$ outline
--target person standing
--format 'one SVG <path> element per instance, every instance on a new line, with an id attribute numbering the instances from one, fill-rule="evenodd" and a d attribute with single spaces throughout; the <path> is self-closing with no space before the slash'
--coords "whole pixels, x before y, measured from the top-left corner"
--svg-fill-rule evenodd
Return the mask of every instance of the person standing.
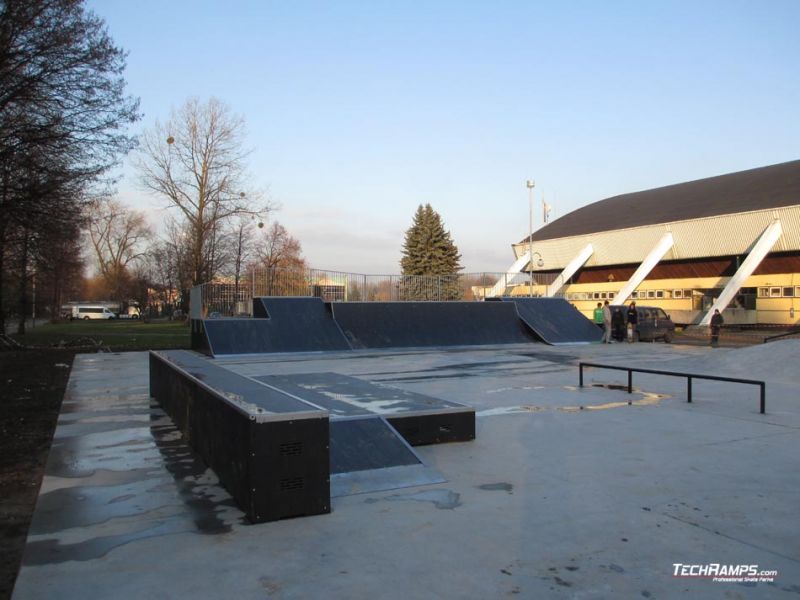
<path id="1" fill-rule="evenodd" d="M 593 320 L 594 324 L 598 326 L 601 329 L 603 329 L 603 310 L 602 305 L 599 301 L 593 313 Z"/>
<path id="2" fill-rule="evenodd" d="M 625 340 L 625 321 L 624 306 L 615 306 L 611 308 L 612 312 L 612 336 L 614 340 L 621 342 Z"/>
<path id="3" fill-rule="evenodd" d="M 638 313 L 636 307 L 636 303 L 632 301 L 629 306 L 627 313 L 627 338 L 628 342 L 633 342 L 638 322 Z"/>
<path id="4" fill-rule="evenodd" d="M 711 318 L 710 322 L 711 340 L 711 347 L 718 347 L 719 338 L 720 332 L 721 327 L 724 322 L 724 320 L 718 309 L 715 309 L 714 313 Z"/>
<path id="5" fill-rule="evenodd" d="M 603 343 L 611 343 L 612 327 L 612 312 L 608 300 L 606 300 L 602 308 L 602 315 L 604 334 L 603 339 Z"/>

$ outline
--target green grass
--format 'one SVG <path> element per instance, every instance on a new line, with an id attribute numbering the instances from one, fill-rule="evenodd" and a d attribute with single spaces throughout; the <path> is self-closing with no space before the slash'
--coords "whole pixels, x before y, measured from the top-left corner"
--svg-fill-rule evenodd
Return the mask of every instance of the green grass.
<path id="1" fill-rule="evenodd" d="M 30 329 L 23 335 L 11 335 L 20 343 L 31 346 L 56 346 L 86 338 L 90 338 L 115 351 L 159 349 L 190 348 L 190 328 L 185 322 L 175 321 L 154 321 L 147 323 L 136 320 L 77 320 L 45 325 Z"/>

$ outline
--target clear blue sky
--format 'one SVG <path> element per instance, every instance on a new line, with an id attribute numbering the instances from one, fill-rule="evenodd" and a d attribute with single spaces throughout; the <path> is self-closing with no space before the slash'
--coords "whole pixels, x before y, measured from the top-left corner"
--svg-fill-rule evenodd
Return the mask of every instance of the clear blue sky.
<path id="1" fill-rule="evenodd" d="M 505 270 L 514 259 L 509 245 L 528 235 L 528 198 L 525 179 L 536 179 L 536 227 L 541 226 L 541 191 L 558 217 L 587 204 L 614 195 L 800 158 L 800 5 L 799 1 L 571 2 L 363 2 L 92 0 L 88 6 L 107 21 L 112 37 L 129 52 L 127 76 L 130 93 L 141 97 L 145 117 L 138 129 L 148 128 L 190 97 L 218 97 L 245 118 L 252 155 L 249 166 L 255 183 L 283 206 L 276 216 L 302 244 L 307 261 L 314 267 L 372 273 L 398 273 L 402 239 L 418 203 L 430 203 L 441 214 L 461 252 L 466 271 Z M 156 208 L 164 203 L 137 189 L 131 169 L 125 167 L 119 195 L 129 203 Z"/>

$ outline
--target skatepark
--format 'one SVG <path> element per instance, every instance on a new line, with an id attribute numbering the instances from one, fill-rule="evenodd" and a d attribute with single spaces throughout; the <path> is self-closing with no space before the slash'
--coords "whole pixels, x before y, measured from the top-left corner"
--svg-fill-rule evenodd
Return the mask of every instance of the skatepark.
<path id="1" fill-rule="evenodd" d="M 656 597 L 751 598 L 795 597 L 800 589 L 797 446 L 800 424 L 794 367 L 800 357 L 800 341 L 790 339 L 735 350 L 649 343 L 604 345 L 595 343 L 545 344 L 528 328 L 513 332 L 531 339 L 489 343 L 427 345 L 412 331 L 408 347 L 381 346 L 379 330 L 359 330 L 353 319 L 350 327 L 340 327 L 347 343 L 338 349 L 152 356 L 145 353 L 78 355 L 66 394 L 13 598 L 18 599 L 60 597 L 337 598 Z M 302 421 L 306 438 L 280 445 L 283 456 L 308 451 L 303 478 L 275 475 L 287 493 L 301 494 L 306 510 L 287 508 L 268 494 L 247 507 L 237 486 L 237 448 L 196 440 L 202 431 L 226 430 L 235 419 L 200 410 L 205 402 L 187 392 L 165 394 L 159 385 L 212 392 L 226 387 L 228 402 L 246 415 L 256 441 L 260 424 L 278 438 Z M 582 362 L 759 380 L 766 383 L 766 412 L 760 415 L 757 388 L 730 382 L 695 380 L 691 404 L 683 378 L 637 373 L 629 395 L 626 372 L 587 368 L 580 388 L 578 364 Z M 675 575 L 675 565 L 711 564 L 752 565 L 777 574 L 771 580 L 730 582 Z M 260 485 L 292 458 L 283 457 L 246 474 Z M 329 454 L 319 481 L 320 458 L 311 448 L 323 423 L 331 438 L 316 449 Z M 250 403 L 254 388 L 281 397 L 270 405 Z M 153 361 L 176 373 L 153 387 Z M 279 327 L 276 304 L 269 318 Z M 300 412 L 289 401 L 306 404 Z"/>

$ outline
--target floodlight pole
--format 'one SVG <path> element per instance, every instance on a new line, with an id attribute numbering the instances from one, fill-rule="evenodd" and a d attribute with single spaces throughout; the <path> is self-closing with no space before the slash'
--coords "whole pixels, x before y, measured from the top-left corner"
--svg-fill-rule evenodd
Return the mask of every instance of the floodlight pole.
<path id="1" fill-rule="evenodd" d="M 534 281 L 533 276 L 533 245 L 532 241 L 533 221 L 533 190 L 535 186 L 535 180 L 527 180 L 526 183 L 529 193 L 529 256 L 530 260 L 529 283 L 529 296 L 533 297 L 533 285 Z"/>

